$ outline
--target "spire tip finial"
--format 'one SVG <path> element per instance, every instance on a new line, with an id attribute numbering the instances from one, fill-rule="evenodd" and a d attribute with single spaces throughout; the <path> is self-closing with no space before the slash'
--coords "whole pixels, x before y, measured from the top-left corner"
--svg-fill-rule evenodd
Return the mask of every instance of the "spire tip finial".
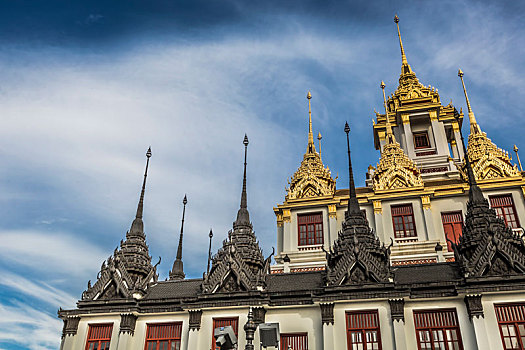
<path id="1" fill-rule="evenodd" d="M 396 24 L 399 23 L 399 16 L 398 18 L 397 13 L 394 17 L 394 21 Z"/>
<path id="2" fill-rule="evenodd" d="M 186 193 L 183 199 L 183 204 L 186 205 L 188 201 L 187 202 L 187 198 Z"/>
<path id="3" fill-rule="evenodd" d="M 307 94 L 307 99 L 311 99 L 312 97 L 311 93 L 309 90 Z"/>
<path id="4" fill-rule="evenodd" d="M 149 158 L 152 156 L 151 146 L 150 146 L 147 151 L 146 153 L 146 157 Z"/>
<path id="5" fill-rule="evenodd" d="M 243 140 L 243 144 L 246 146 L 248 146 L 249 142 L 247 135 L 246 133 Z"/>
<path id="6" fill-rule="evenodd" d="M 460 69 L 458 69 L 458 75 L 459 77 L 463 77 L 464 74 L 462 70 Z"/>

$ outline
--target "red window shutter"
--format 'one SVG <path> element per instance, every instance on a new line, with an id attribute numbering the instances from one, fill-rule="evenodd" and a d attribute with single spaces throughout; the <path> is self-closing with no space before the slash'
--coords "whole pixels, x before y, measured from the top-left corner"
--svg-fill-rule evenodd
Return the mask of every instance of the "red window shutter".
<path id="1" fill-rule="evenodd" d="M 514 303 L 512 304 L 495 304 L 494 306 L 500 331 L 503 347 L 506 350 L 525 350 L 525 303 Z"/>
<path id="2" fill-rule="evenodd" d="M 286 334 L 280 334 L 280 350 L 288 350 L 290 346 L 294 350 L 308 350 L 308 337 L 307 333 L 290 333 Z"/>
<path id="3" fill-rule="evenodd" d="M 513 200 L 512 195 L 510 194 L 504 194 L 506 195 L 491 196 L 489 197 L 491 205 L 491 207 L 495 210 L 497 215 L 503 219 L 508 227 L 515 228 L 519 228 L 520 226 Z"/>
<path id="4" fill-rule="evenodd" d="M 324 243 L 323 230 L 323 213 L 310 213 L 308 214 L 302 214 L 298 215 L 298 243 L 300 246 L 307 245 L 315 245 Z"/>
<path id="5" fill-rule="evenodd" d="M 456 310 L 454 309 L 440 309 L 436 310 L 413 310 L 418 349 L 424 349 L 463 350 L 462 342 Z"/>
<path id="6" fill-rule="evenodd" d="M 461 210 L 456 212 L 442 213 L 442 220 L 445 236 L 447 239 L 447 246 L 449 251 L 453 251 L 450 243 L 448 240 L 453 241 L 451 242 L 458 243 L 459 239 L 462 234 L 463 220 Z"/>
<path id="7" fill-rule="evenodd" d="M 110 345 L 113 324 L 90 324 L 89 327 L 87 340 L 86 345 L 86 350 L 91 350 L 95 349 L 100 350 L 108 350 Z"/>
<path id="8" fill-rule="evenodd" d="M 347 347 L 349 350 L 358 349 L 375 349 L 382 350 L 380 332 L 380 328 L 378 314 L 378 310 L 371 310 L 369 311 L 358 311 L 346 312 L 347 340 Z"/>

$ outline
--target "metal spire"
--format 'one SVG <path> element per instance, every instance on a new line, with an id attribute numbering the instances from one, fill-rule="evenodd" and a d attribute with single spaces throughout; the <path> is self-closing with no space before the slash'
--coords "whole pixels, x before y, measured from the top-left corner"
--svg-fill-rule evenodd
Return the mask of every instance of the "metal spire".
<path id="1" fill-rule="evenodd" d="M 385 112 L 386 124 L 386 139 L 387 143 L 393 143 L 395 142 L 395 138 L 393 134 L 392 129 L 388 115 L 388 111 L 386 99 L 385 90 L 385 84 L 382 80 L 380 86 L 381 88 L 383 93 L 384 103 Z"/>
<path id="2" fill-rule="evenodd" d="M 315 147 L 313 135 L 312 126 L 311 106 L 311 100 L 312 96 L 310 92 L 311 91 L 308 91 L 307 95 L 309 111 L 309 127 L 308 142 L 308 146 L 307 153 L 315 153 Z"/>
<path id="3" fill-rule="evenodd" d="M 399 17 L 395 14 L 394 21 L 397 26 L 398 35 L 401 52 L 402 60 L 402 73 L 410 73 L 411 69 L 407 61 L 401 37 L 399 25 Z"/>
<path id="4" fill-rule="evenodd" d="M 516 154 L 517 159 L 520 169 L 520 171 L 523 171 L 522 165 L 520 160 L 518 152 L 518 148 L 517 145 L 514 145 L 514 151 Z"/>
<path id="5" fill-rule="evenodd" d="M 208 254 L 207 267 L 207 271 L 206 276 L 210 275 L 209 274 L 210 267 L 211 253 L 212 242 L 213 234 L 212 229 L 210 229 L 209 236 L 209 249 Z"/>
<path id="6" fill-rule="evenodd" d="M 179 241 L 177 253 L 175 262 L 174 262 L 172 271 L 170 273 L 170 279 L 184 279 L 185 275 L 183 271 L 182 252 L 183 232 L 185 213 L 185 209 L 187 202 L 187 197 L 185 194 L 183 201 L 183 211 Z"/>
<path id="7" fill-rule="evenodd" d="M 467 93 L 463 78 L 464 73 L 463 73 L 461 69 L 459 69 L 458 72 L 458 76 L 460 77 L 462 84 L 464 93 L 466 100 L 470 125 L 470 129 L 471 133 L 476 133 L 481 132 L 479 125 L 478 125 L 471 107 Z"/>
<path id="8" fill-rule="evenodd" d="M 147 160 L 142 187 L 139 201 L 137 209 L 136 216 L 132 224 L 131 228 L 129 232 L 132 233 L 143 233 L 143 223 L 142 219 L 143 215 L 143 208 L 144 198 L 146 183 L 147 175 L 149 164 L 149 160 L 152 155 L 151 148 L 149 147 L 146 153 Z"/>
<path id="9" fill-rule="evenodd" d="M 319 132 L 317 137 L 319 144 L 319 155 L 321 159 L 321 144 L 322 136 L 320 132 Z"/>
<path id="10" fill-rule="evenodd" d="M 349 167 L 349 191 L 348 212 L 349 214 L 360 213 L 360 209 L 356 195 L 355 182 L 354 184 L 353 170 L 351 160 L 350 148 L 349 143 L 349 136 L 350 128 L 347 122 L 345 122 L 344 130 L 346 134 L 347 142 L 348 161 Z"/>
<path id="11" fill-rule="evenodd" d="M 241 198 L 240 208 L 238 212 L 236 222 L 234 223 L 234 227 L 243 225 L 248 227 L 250 224 L 249 213 L 247 209 L 247 202 L 246 179 L 247 157 L 247 149 L 249 142 L 247 135 L 245 134 L 243 142 L 245 148 L 244 167 L 243 182 Z"/>

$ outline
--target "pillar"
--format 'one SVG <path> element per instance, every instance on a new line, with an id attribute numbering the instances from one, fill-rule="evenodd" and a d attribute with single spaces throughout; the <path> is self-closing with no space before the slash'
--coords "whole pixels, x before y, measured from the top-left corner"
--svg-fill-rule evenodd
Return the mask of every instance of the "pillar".
<path id="1" fill-rule="evenodd" d="M 464 161 L 464 154 L 462 145 L 461 136 L 459 130 L 459 124 L 456 122 L 452 122 L 453 129 L 455 142 L 457 147 L 456 146 L 457 150 L 462 162 Z"/>
<path id="2" fill-rule="evenodd" d="M 407 148 L 407 153 L 409 157 L 409 158 L 414 159 L 415 157 L 415 152 L 414 148 L 413 135 L 408 114 L 402 114 L 402 119 L 404 132 L 405 136 L 405 140 Z"/>
<path id="3" fill-rule="evenodd" d="M 432 130 L 434 135 L 434 139 L 438 155 L 449 155 L 447 138 L 446 137 L 444 125 L 438 121 L 437 112 L 436 110 L 429 111 L 431 123 Z"/>
<path id="4" fill-rule="evenodd" d="M 127 314 L 121 314 L 121 318 L 117 348 L 119 350 L 125 350 L 130 347 L 130 343 L 134 334 L 137 317 L 136 315 L 129 313 Z"/>
<path id="5" fill-rule="evenodd" d="M 63 319 L 63 323 L 62 338 L 61 343 L 60 350 L 69 350 L 74 349 L 75 339 L 76 334 L 77 334 L 80 317 L 67 317 Z"/>
<path id="6" fill-rule="evenodd" d="M 383 225 L 382 209 L 382 205 L 381 201 L 373 201 L 374 216 L 376 233 L 382 242 L 386 242 L 387 240 L 386 234 Z"/>
<path id="7" fill-rule="evenodd" d="M 430 196 L 428 195 L 422 195 L 421 198 L 423 214 L 425 224 L 426 234 L 426 240 L 430 240 L 437 239 L 435 232 L 434 224 L 432 218 L 431 207 Z"/>
<path id="8" fill-rule="evenodd" d="M 322 324 L 323 330 L 323 349 L 335 349 L 334 324 L 334 303 L 320 303 Z"/>
<path id="9" fill-rule="evenodd" d="M 470 319 L 473 324 L 476 341 L 479 350 L 490 350 L 486 328 L 481 298 L 483 297 L 480 295 L 467 295 L 464 300 L 467 310 Z"/>
<path id="10" fill-rule="evenodd" d="M 199 343 L 198 345 L 200 326 L 201 326 L 202 310 L 188 310 L 189 314 L 189 326 L 188 331 L 189 333 L 187 338 L 188 340 L 185 350 L 191 350 L 198 349 Z"/>
<path id="11" fill-rule="evenodd" d="M 328 206 L 328 213 L 329 223 L 327 245 L 324 249 L 329 250 L 332 244 L 332 242 L 336 240 L 337 236 L 337 220 L 336 205 L 334 204 Z"/>
<path id="12" fill-rule="evenodd" d="M 404 305 L 404 299 L 393 299 L 389 300 L 391 315 L 391 320 L 393 325 L 394 335 L 395 350 L 407 350 L 405 330 Z"/>
<path id="13" fill-rule="evenodd" d="M 284 209 L 283 212 L 283 251 L 291 251 L 293 246 L 293 235 L 291 232 L 291 211 L 288 209 Z"/>
<path id="14" fill-rule="evenodd" d="M 454 138 L 450 143 L 450 147 L 452 151 L 452 158 L 456 160 L 458 160 L 459 157 L 457 144 Z"/>

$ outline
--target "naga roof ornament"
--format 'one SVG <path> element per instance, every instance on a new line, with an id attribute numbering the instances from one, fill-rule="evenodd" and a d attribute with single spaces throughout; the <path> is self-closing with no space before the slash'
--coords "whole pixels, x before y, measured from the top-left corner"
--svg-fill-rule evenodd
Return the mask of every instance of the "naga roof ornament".
<path id="1" fill-rule="evenodd" d="M 243 143 L 245 147 L 244 173 L 240 207 L 237 214 L 237 218 L 233 225 L 233 230 L 228 231 L 228 239 L 223 241 L 223 245 L 212 259 L 212 268 L 204 276 L 202 287 L 203 293 L 217 293 L 239 291 L 265 290 L 267 277 L 271 260 L 271 254 L 268 258 L 264 259 L 262 250 L 257 240 L 250 221 L 247 206 L 246 175 L 248 138 L 245 134 Z M 210 245 L 212 235 L 210 230 Z"/>
<path id="2" fill-rule="evenodd" d="M 331 173 L 328 167 L 324 168 L 320 153 L 316 153 L 312 128 L 311 105 L 311 94 L 309 91 L 307 95 L 309 110 L 309 127 L 307 151 L 304 155 L 300 166 L 288 182 L 290 187 L 286 189 L 287 193 L 285 198 L 286 200 L 322 196 L 333 196 L 336 188 L 336 179 L 332 178 Z M 320 143 L 321 136 L 319 132 L 318 138 Z"/>
<path id="3" fill-rule="evenodd" d="M 390 247 L 386 248 L 371 229 L 364 214 L 360 209 L 356 194 L 351 161 L 349 141 L 349 126 L 346 122 L 345 129 L 347 136 L 347 143 L 349 167 L 349 196 L 348 207 L 342 229 L 338 234 L 338 238 L 329 252 L 325 252 L 327 257 L 326 284 L 332 286 L 371 283 L 390 283 L 392 276 L 389 259 Z"/>
<path id="4" fill-rule="evenodd" d="M 97 277 L 97 282 L 92 286 L 88 281 L 88 289 L 82 293 L 82 300 L 112 299 L 115 298 L 140 298 L 145 294 L 150 282 L 156 282 L 158 277 L 156 269 L 161 260 L 154 266 L 152 266 L 144 231 L 143 216 L 143 207 L 145 190 L 149 160 L 152 154 L 150 147 L 146 154 L 147 159 L 142 188 L 135 218 L 132 223 L 130 230 L 126 234 L 126 240 L 120 242 L 120 249 L 116 248 L 112 256 L 102 263 L 101 269 Z"/>
<path id="5" fill-rule="evenodd" d="M 469 100 L 463 78 L 464 73 L 459 69 L 458 74 L 461 80 L 466 100 L 470 125 L 470 134 L 468 138 L 468 144 L 467 151 L 469 160 L 473 169 L 474 175 L 477 180 L 483 180 L 497 178 L 521 176 L 517 166 L 511 163 L 511 159 L 508 152 L 498 147 L 488 138 L 485 132 L 482 132 L 473 112 Z M 462 170 L 464 175 L 465 169 Z"/>
<path id="6" fill-rule="evenodd" d="M 416 165 L 402 149 L 393 134 L 391 124 L 388 115 L 388 108 L 384 89 L 386 84 L 382 81 L 380 85 L 383 91 L 386 125 L 386 142 L 382 149 L 381 156 L 373 175 L 373 187 L 374 191 L 387 190 L 402 188 L 423 186 L 423 182 L 419 171 Z"/>
<path id="7" fill-rule="evenodd" d="M 459 264 L 464 276 L 468 278 L 472 278 L 484 276 L 519 275 L 525 274 L 525 247 L 522 237 L 511 230 L 489 205 L 477 183 L 464 143 L 462 142 L 465 154 L 465 162 L 470 189 L 465 222 L 459 242 L 450 242 L 454 251 L 455 259 Z M 463 137 L 460 129 L 462 141 Z"/>

